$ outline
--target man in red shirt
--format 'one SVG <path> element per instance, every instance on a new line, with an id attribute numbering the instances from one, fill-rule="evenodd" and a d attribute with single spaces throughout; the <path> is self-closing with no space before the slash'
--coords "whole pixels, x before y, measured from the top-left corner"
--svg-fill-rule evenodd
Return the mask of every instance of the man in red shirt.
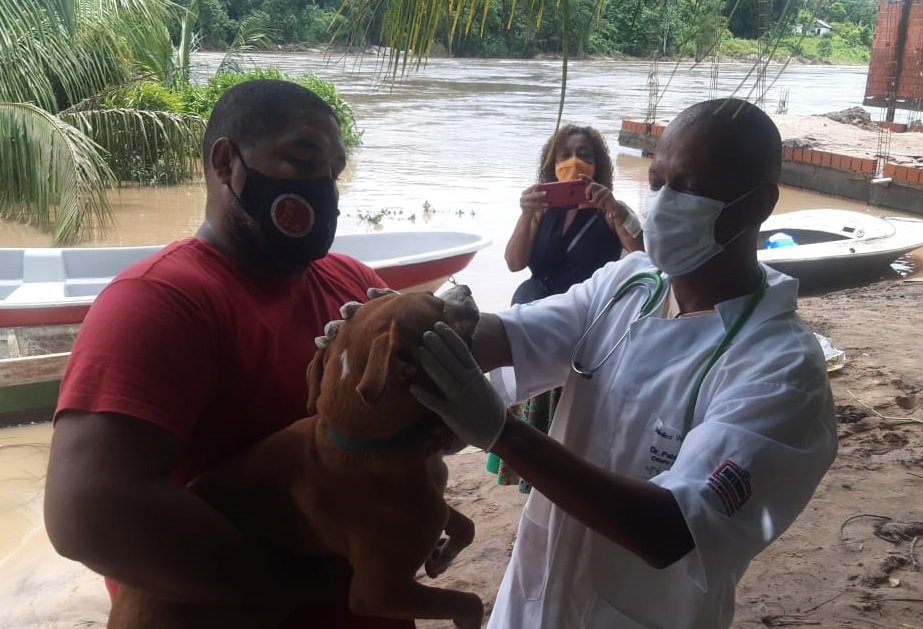
<path id="1" fill-rule="evenodd" d="M 269 602 L 292 610 L 286 628 L 412 628 L 413 622 L 358 618 L 345 611 L 349 571 L 344 561 L 285 557 L 241 533 L 234 524 L 187 489 L 184 484 L 205 469 L 304 416 L 307 393 L 305 374 L 325 322 L 337 318 L 340 303 L 364 298 L 368 287 L 385 285 L 372 270 L 351 258 L 327 253 L 334 237 L 338 213 L 336 179 L 347 163 L 339 126 L 329 106 L 312 92 L 288 81 L 258 80 L 234 86 L 217 102 L 202 141 L 207 194 L 205 220 L 195 237 L 179 241 L 121 273 L 97 298 L 80 331 L 62 383 L 50 454 L 45 503 L 46 530 L 57 551 L 107 576 L 111 592 L 118 581 L 172 600 L 233 605 Z"/>

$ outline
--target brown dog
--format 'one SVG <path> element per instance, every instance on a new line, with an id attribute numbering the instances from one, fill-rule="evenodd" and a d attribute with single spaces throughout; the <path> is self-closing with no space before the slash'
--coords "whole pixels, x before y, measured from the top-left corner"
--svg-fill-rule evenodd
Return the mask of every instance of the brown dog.
<path id="1" fill-rule="evenodd" d="M 480 627 L 484 607 L 477 595 L 425 586 L 414 579 L 422 564 L 431 578 L 441 573 L 474 536 L 474 523 L 447 505 L 443 496 L 448 475 L 441 456 L 460 444 L 437 417 L 421 406 L 409 392 L 409 384 L 426 381 L 418 366 L 418 351 L 423 333 L 441 320 L 470 342 L 479 315 L 468 288 L 460 286 L 439 298 L 425 292 L 391 295 L 370 301 L 345 323 L 329 347 L 318 352 L 308 370 L 310 416 L 265 439 L 245 453 L 195 479 L 190 487 L 245 531 L 298 556 L 332 554 L 347 558 L 354 572 L 349 589 L 349 607 L 355 614 L 401 619 L 446 617 L 465 629 Z M 164 602 L 131 588 L 121 588 L 114 602 L 108 629 L 270 628 L 280 625 L 289 611 L 214 607 Z"/>

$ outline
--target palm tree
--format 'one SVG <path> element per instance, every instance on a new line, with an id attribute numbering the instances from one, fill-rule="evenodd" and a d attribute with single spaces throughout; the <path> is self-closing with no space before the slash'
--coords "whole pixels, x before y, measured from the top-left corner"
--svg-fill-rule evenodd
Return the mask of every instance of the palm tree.
<path id="1" fill-rule="evenodd" d="M 104 227 L 113 222 L 105 191 L 119 183 L 111 164 L 129 155 L 142 164 L 166 163 L 194 174 L 191 158 L 196 154 L 203 127 L 202 118 L 168 112 L 105 106 L 106 96 L 143 76 L 166 82 L 165 73 L 173 68 L 174 53 L 166 26 L 181 9 L 168 0 L 0 0 L 0 218 L 24 221 L 52 230 L 55 244 L 74 242 L 88 226 Z"/>

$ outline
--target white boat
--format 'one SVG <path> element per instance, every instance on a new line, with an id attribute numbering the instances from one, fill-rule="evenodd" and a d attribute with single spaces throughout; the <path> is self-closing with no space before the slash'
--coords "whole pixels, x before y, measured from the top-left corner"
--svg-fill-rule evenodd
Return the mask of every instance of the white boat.
<path id="1" fill-rule="evenodd" d="M 923 220 L 898 217 L 880 217 L 859 212 L 833 209 L 813 209 L 771 215 L 761 226 L 760 241 L 765 248 L 771 237 L 784 246 L 760 249 L 757 254 L 760 261 L 809 285 L 831 284 L 888 272 L 890 265 L 901 256 L 923 247 Z"/>
<path id="2" fill-rule="evenodd" d="M 0 248 L 0 328 L 80 323 L 96 296 L 121 270 L 159 250 L 161 246 L 141 247 L 59 248 Z M 490 244 L 490 239 L 474 233 L 447 231 L 409 231 L 337 235 L 331 250 L 355 257 L 375 270 L 389 286 L 398 290 L 434 290 L 453 274 L 465 268 L 477 251 Z"/>
<path id="3" fill-rule="evenodd" d="M 0 426 L 50 419 L 56 401 L 61 378 L 75 332 L 98 293 L 123 269 L 159 250 L 161 246 L 144 247 L 84 248 L 0 248 L 0 334 L 10 357 L 0 360 Z M 477 252 L 490 244 L 490 239 L 473 233 L 444 231 L 417 231 L 337 235 L 331 250 L 353 256 L 373 268 L 389 287 L 404 291 L 435 290 L 454 274 L 465 268 Z"/>

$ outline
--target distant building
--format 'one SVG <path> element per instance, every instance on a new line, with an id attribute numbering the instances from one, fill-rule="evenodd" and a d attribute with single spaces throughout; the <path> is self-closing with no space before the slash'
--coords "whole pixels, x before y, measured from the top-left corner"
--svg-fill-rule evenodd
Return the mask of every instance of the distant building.
<path id="1" fill-rule="evenodd" d="M 813 33 L 816 36 L 820 36 L 831 32 L 832 28 L 829 24 L 816 18 L 814 22 Z"/>
<path id="2" fill-rule="evenodd" d="M 832 31 L 831 25 L 819 19 L 815 19 L 809 33 L 810 35 L 819 36 L 829 33 Z M 803 34 L 804 25 L 800 23 L 793 26 L 793 33 L 799 35 Z"/>

